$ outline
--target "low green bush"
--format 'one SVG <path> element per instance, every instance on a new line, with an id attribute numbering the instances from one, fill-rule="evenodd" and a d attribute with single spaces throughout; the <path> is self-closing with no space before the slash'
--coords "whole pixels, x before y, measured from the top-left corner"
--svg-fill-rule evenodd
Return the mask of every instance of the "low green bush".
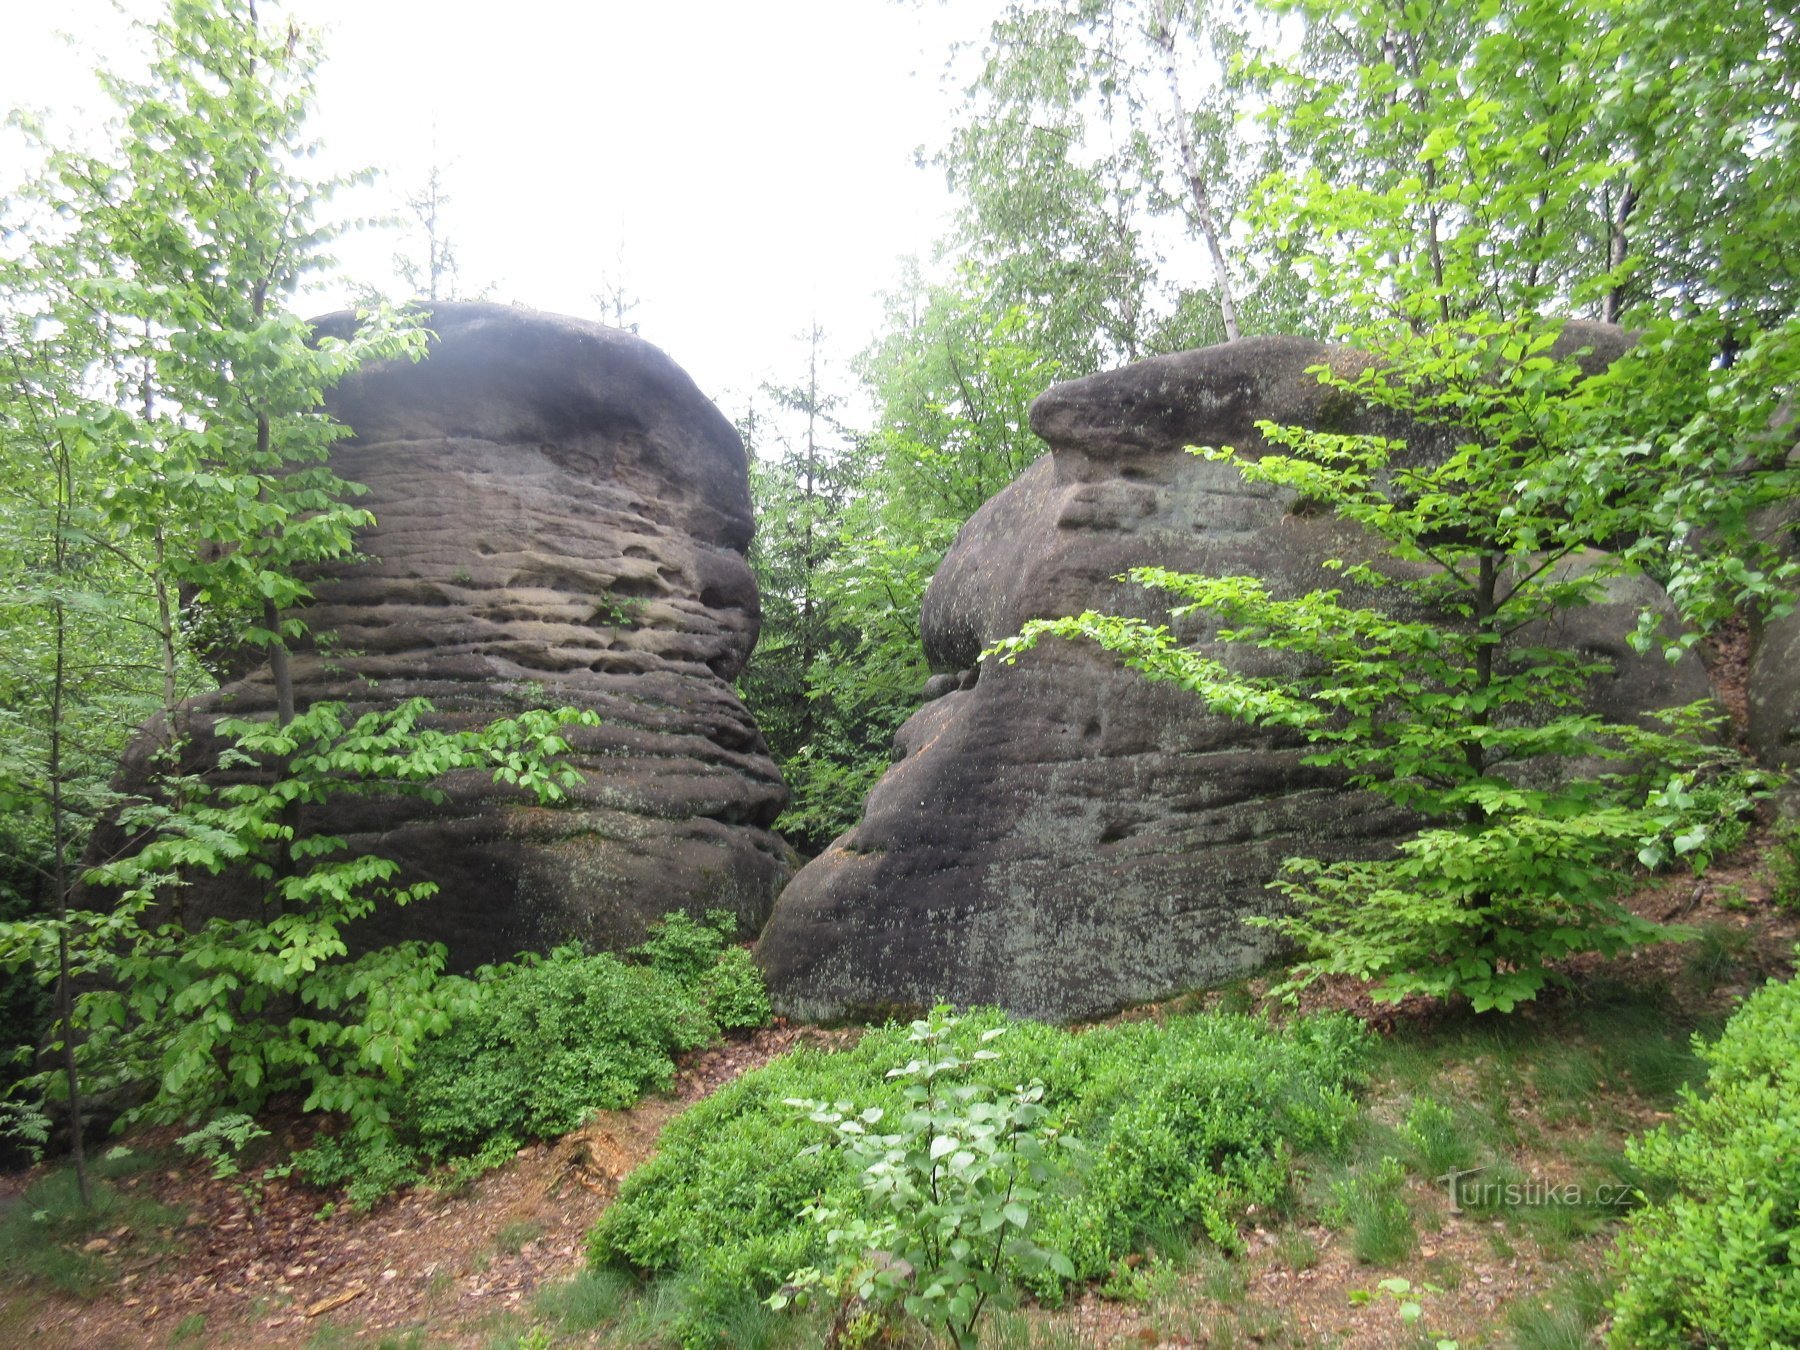
<path id="1" fill-rule="evenodd" d="M 1213 1014 L 1071 1032 L 980 1010 L 961 1019 L 947 1040 L 952 1054 L 971 1060 L 986 1033 L 1007 1026 L 1000 1059 L 991 1061 L 984 1085 L 1002 1093 L 1035 1079 L 1052 1122 L 1089 1145 L 1085 1180 L 1041 1202 L 1032 1241 L 1068 1256 L 1075 1281 L 1103 1277 L 1144 1234 L 1198 1229 L 1223 1246 L 1236 1245 L 1236 1222 L 1248 1206 L 1278 1207 L 1286 1201 L 1291 1153 L 1340 1146 L 1356 1109 L 1350 1088 L 1362 1071 L 1369 1037 L 1359 1024 L 1339 1016 L 1303 1019 L 1283 1030 L 1249 1017 Z M 826 1235 L 805 1216 L 810 1206 L 853 1214 L 865 1206 L 855 1162 L 842 1150 L 820 1148 L 825 1129 L 785 1104 L 795 1099 L 850 1103 L 899 1116 L 907 1110 L 902 1084 L 888 1075 L 915 1057 L 907 1027 L 892 1026 L 867 1034 L 854 1049 L 830 1055 L 805 1048 L 745 1076 L 670 1122 L 656 1157 L 632 1175 L 590 1236 L 591 1263 L 677 1278 L 691 1299 L 681 1335 L 698 1344 L 718 1339 L 708 1310 L 729 1308 L 747 1289 L 769 1294 L 793 1271 L 826 1258 Z M 1058 1298 L 1069 1278 L 1053 1270 L 1012 1271 L 1045 1298 Z"/>
<path id="2" fill-rule="evenodd" d="M 730 912 L 714 911 L 702 922 L 675 912 L 653 927 L 650 940 L 623 957 L 568 946 L 481 970 L 457 992 L 449 1028 L 425 1041 L 403 1083 L 391 1129 L 377 1137 L 325 1138 L 295 1159 L 301 1176 L 318 1186 L 345 1187 L 351 1204 L 365 1209 L 385 1195 L 422 1179 L 429 1164 L 449 1164 L 448 1178 L 461 1181 L 503 1161 L 527 1141 L 573 1131 L 595 1109 L 624 1109 L 646 1094 L 673 1086 L 675 1055 L 713 1041 L 722 1029 L 760 1025 L 769 1017 L 766 990 L 747 952 L 727 944 L 736 924 Z"/>
<path id="3" fill-rule="evenodd" d="M 584 956 L 578 947 L 566 947 L 483 972 L 478 981 L 478 995 L 447 1032 L 426 1042 L 406 1086 L 406 1122 L 425 1152 L 438 1159 L 469 1153 L 502 1136 L 515 1142 L 555 1136 L 577 1128 L 588 1110 L 626 1108 L 648 1091 L 669 1089 L 674 1075 L 673 1054 L 708 1043 L 718 1033 L 697 989 L 651 967 L 631 966 L 610 955 Z"/>
<path id="4" fill-rule="evenodd" d="M 1770 983 L 1749 998 L 1727 1024 L 1717 1043 L 1696 1047 L 1710 1068 L 1702 1091 L 1684 1090 L 1672 1124 L 1658 1128 L 1627 1147 L 1630 1162 L 1673 1188 L 1667 1198 L 1630 1216 L 1613 1256 L 1621 1284 L 1613 1299 L 1612 1344 L 1631 1347 L 1800 1345 L 1800 983 Z"/>

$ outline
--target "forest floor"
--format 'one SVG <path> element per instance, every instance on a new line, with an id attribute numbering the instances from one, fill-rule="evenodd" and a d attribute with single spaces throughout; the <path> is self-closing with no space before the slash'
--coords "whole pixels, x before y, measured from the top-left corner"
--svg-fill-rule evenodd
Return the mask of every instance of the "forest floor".
<path id="1" fill-rule="evenodd" d="M 1668 1119 L 1680 1088 L 1700 1073 L 1688 1036 L 1713 1031 L 1761 980 L 1791 975 L 1800 914 L 1773 904 L 1766 829 L 1704 876 L 1647 886 L 1628 902 L 1647 918 L 1691 926 L 1695 939 L 1567 965 L 1570 986 L 1503 1019 L 1474 1017 L 1420 1001 L 1378 1006 L 1353 984 L 1314 986 L 1302 1008 L 1349 1010 L 1381 1033 L 1357 1152 L 1338 1163 L 1299 1159 L 1299 1202 L 1287 1217 L 1248 1215 L 1235 1256 L 1200 1247 L 1145 1254 L 1067 1307 L 996 1314 L 982 1340 L 994 1347 L 1324 1345 L 1359 1350 L 1422 1345 L 1580 1347 L 1603 1325 L 1606 1266 L 1619 1214 L 1609 1197 L 1631 1181 L 1625 1140 Z M 730 1080 L 803 1044 L 843 1045 L 856 1033 L 779 1025 L 683 1057 L 673 1093 L 597 1117 L 578 1133 L 522 1150 L 511 1163 L 453 1192 L 413 1190 L 360 1215 L 295 1182 L 220 1180 L 174 1147 L 175 1130 L 140 1133 L 97 1165 L 111 1196 L 109 1216 L 66 1247 L 39 1241 L 32 1279 L 0 1278 L 0 1345 L 79 1350 L 112 1346 L 477 1347 L 667 1345 L 654 1312 L 586 1273 L 584 1237 L 628 1173 L 652 1154 L 665 1123 Z M 1434 1180 L 1416 1155 L 1385 1195 L 1367 1179 L 1409 1148 L 1399 1128 L 1425 1099 L 1445 1109 L 1442 1156 L 1470 1158 L 1496 1192 L 1477 1205 Z M 1210 1007 L 1293 1015 L 1268 999 L 1268 979 L 1133 1010 L 1126 1017 L 1158 1017 Z M 0 1175 L 0 1266 L 22 1231 L 26 1189 L 45 1174 Z M 1741 640 L 1709 653 L 1716 687 L 1742 727 Z M 295 1116 L 267 1142 L 277 1153 L 306 1142 L 306 1123 Z M 818 1323 L 786 1334 L 786 1344 L 820 1339 Z M 1401 1319 L 1402 1301 L 1420 1306 L 1416 1322 Z"/>
<path id="2" fill-rule="evenodd" d="M 1306 1005 L 1351 1010 L 1383 1033 L 1366 1101 L 1369 1137 L 1338 1174 L 1301 1175 L 1299 1217 L 1246 1219 L 1238 1256 L 1197 1248 L 1146 1255 L 1111 1284 L 1064 1308 L 997 1315 L 983 1340 L 996 1346 L 1410 1346 L 1446 1338 L 1473 1345 L 1581 1345 L 1596 1322 L 1615 1221 L 1595 1195 L 1620 1178 L 1624 1140 L 1668 1118 L 1676 1088 L 1697 1070 L 1685 1044 L 1689 1028 L 1714 1029 L 1758 982 L 1790 974 L 1800 915 L 1774 907 L 1755 841 L 1703 878 L 1645 889 L 1632 899 L 1640 913 L 1697 927 L 1700 938 L 1570 967 L 1574 988 L 1496 1022 L 1421 1005 L 1379 1006 L 1349 985 L 1314 989 Z M 600 1116 L 580 1132 L 523 1150 L 510 1164 L 453 1193 L 414 1190 L 359 1216 L 297 1183 L 271 1179 L 256 1198 L 173 1148 L 173 1131 L 134 1136 L 128 1154 L 100 1162 L 120 1206 L 49 1280 L 0 1285 L 0 1343 L 53 1349 L 110 1346 L 478 1347 L 662 1344 L 653 1319 L 581 1313 L 585 1235 L 626 1174 L 653 1153 L 660 1130 L 678 1112 L 737 1076 L 802 1044 L 840 1044 L 853 1034 L 780 1025 L 684 1057 L 673 1094 Z M 1399 1233 L 1368 1232 L 1363 1218 L 1328 1226 L 1318 1218 L 1329 1190 L 1401 1150 L 1394 1129 L 1421 1095 L 1456 1107 L 1461 1129 L 1492 1175 L 1520 1187 L 1519 1201 L 1458 1210 L 1443 1185 L 1410 1178 L 1400 1186 Z M 1267 1007 L 1262 981 L 1127 1013 L 1153 1018 L 1207 1006 Z M 1409 1325 L 1382 1280 L 1406 1280 L 1424 1315 Z M 18 1206 L 28 1175 L 0 1179 L 0 1215 Z"/>

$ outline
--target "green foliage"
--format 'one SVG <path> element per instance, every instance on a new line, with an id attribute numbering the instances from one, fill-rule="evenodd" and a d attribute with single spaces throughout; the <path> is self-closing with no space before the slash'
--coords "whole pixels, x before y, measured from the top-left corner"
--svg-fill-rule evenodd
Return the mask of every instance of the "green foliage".
<path id="1" fill-rule="evenodd" d="M 1778 908 L 1791 911 L 1800 910 L 1800 822 L 1785 821 L 1777 827 L 1773 842 L 1766 855 L 1771 887 L 1770 902 Z"/>
<path id="2" fill-rule="evenodd" d="M 394 1192 L 422 1182 L 424 1175 L 418 1152 L 391 1136 L 345 1136 L 322 1136 L 294 1157 L 294 1172 L 310 1184 L 325 1189 L 342 1189 L 352 1208 L 360 1212 L 367 1211 Z M 498 1165 L 513 1153 L 511 1146 L 502 1155 L 491 1158 L 488 1165 Z"/>
<path id="3" fill-rule="evenodd" d="M 841 829 L 840 819 L 861 801 L 840 791 L 835 777 L 865 743 L 867 697 L 859 682 L 832 677 L 844 651 L 860 640 L 841 608 L 837 577 L 854 543 L 845 521 L 868 465 L 863 445 L 841 420 L 842 394 L 831 390 L 832 376 L 822 359 L 823 331 L 815 324 L 799 337 L 807 345 L 805 379 L 790 385 L 763 384 L 762 392 L 774 405 L 766 414 L 752 405 L 739 426 L 751 455 L 751 487 L 759 525 L 749 553 L 763 607 L 763 631 L 738 685 L 791 789 L 792 798 L 778 828 L 806 852 L 816 852 Z"/>
<path id="4" fill-rule="evenodd" d="M 1608 668 L 1556 639 L 1559 618 L 1603 599 L 1629 561 L 1588 551 L 1629 517 L 1613 499 L 1668 490 L 1652 473 L 1637 490 L 1624 478 L 1572 494 L 1571 483 L 1594 470 L 1579 457 L 1579 436 L 1591 428 L 1575 366 L 1552 355 L 1557 325 L 1478 321 L 1389 338 L 1376 358 L 1349 375 L 1320 367 L 1321 382 L 1420 424 L 1426 444 L 1260 424 L 1271 450 L 1257 458 L 1224 448 L 1197 452 L 1232 464 L 1245 478 L 1327 505 L 1386 549 L 1379 563 L 1337 559 L 1347 585 L 1285 599 L 1255 577 L 1203 577 L 1137 567 L 1128 578 L 1176 597 L 1175 620 L 1204 615 L 1213 629 L 1204 643 L 1182 643 L 1165 626 L 1093 613 L 1036 622 L 995 650 L 1010 662 L 1046 634 L 1095 641 L 1153 679 L 1176 682 L 1223 715 L 1303 734 L 1313 745 L 1305 763 L 1331 769 L 1417 815 L 1424 827 L 1387 858 L 1329 863 L 1291 858 L 1274 885 L 1292 912 L 1259 920 L 1295 940 L 1310 959 L 1296 974 L 1301 983 L 1328 972 L 1377 981 L 1376 997 L 1465 994 L 1477 1010 L 1509 1011 L 1553 978 L 1552 963 L 1581 951 L 1613 952 L 1671 935 L 1616 903 L 1633 853 L 1650 866 L 1681 856 L 1697 867 L 1743 835 L 1742 815 L 1772 783 L 1708 741 L 1704 708 L 1668 710 L 1658 726 L 1605 722 L 1588 709 L 1589 686 Z M 1281 653 L 1279 674 L 1244 676 L 1224 663 L 1216 643 Z M 1570 514 L 1603 496 L 1610 505 Z"/>
<path id="5" fill-rule="evenodd" d="M 736 916 L 728 910 L 711 910 L 702 922 L 682 912 L 672 912 L 651 925 L 650 937 L 629 953 L 654 970 L 681 984 L 691 986 L 698 984 L 717 964 L 726 941 L 736 933 Z"/>
<path id="6" fill-rule="evenodd" d="M 240 1158 L 244 1150 L 256 1141 L 267 1138 L 269 1134 L 250 1117 L 241 1113 L 228 1113 L 215 1117 L 200 1129 L 179 1137 L 175 1142 L 184 1152 L 201 1156 L 211 1164 L 214 1178 L 222 1180 L 241 1174 Z"/>
<path id="7" fill-rule="evenodd" d="M 698 996 L 707 1015 L 719 1030 L 751 1029 L 766 1024 L 772 1014 L 765 983 L 748 950 L 728 944 L 738 928 L 735 914 L 726 910 L 711 910 L 701 922 L 681 912 L 672 912 L 651 926 L 651 936 L 630 954 Z"/>
<path id="8" fill-rule="evenodd" d="M 1800 1056 L 1800 982 L 1768 983 L 1743 1004 L 1715 1043 L 1697 1046 L 1709 1067 L 1704 1093 L 1684 1090 L 1674 1121 L 1633 1142 L 1626 1150 L 1631 1163 L 1673 1185 L 1673 1195 L 1630 1216 L 1612 1262 L 1621 1282 L 1612 1300 L 1612 1344 L 1621 1346 L 1774 1345 L 1800 1343 Z"/>
<path id="9" fill-rule="evenodd" d="M 1065 1133 L 1087 1142 L 1091 1163 L 1079 1192 L 1047 1192 L 1033 1215 L 1032 1241 L 1069 1258 L 1077 1280 L 1104 1278 L 1141 1235 L 1200 1230 L 1218 1242 L 1235 1243 L 1235 1221 L 1247 1205 L 1278 1206 L 1288 1193 L 1290 1152 L 1338 1146 L 1355 1111 L 1349 1088 L 1367 1051 L 1367 1034 L 1347 1018 L 1302 1019 L 1284 1031 L 1245 1017 L 1210 1015 L 1109 1026 L 1074 1033 L 985 1013 L 964 1016 L 944 1042 L 954 1057 L 970 1063 L 986 1031 L 1007 1027 L 1005 1078 L 987 1083 L 994 1101 L 1019 1082 L 1041 1082 Z M 693 1301 L 684 1325 L 695 1343 L 709 1340 L 713 1313 L 745 1289 L 772 1294 L 795 1269 L 819 1265 L 828 1248 L 821 1227 L 803 1216 L 810 1207 L 869 1217 L 856 1160 L 842 1149 L 816 1149 L 819 1128 L 785 1104 L 788 1100 L 847 1101 L 895 1120 L 909 1110 L 900 1081 L 887 1078 L 889 1067 L 916 1059 L 909 1027 L 891 1027 L 867 1034 L 853 1050 L 832 1054 L 802 1049 L 738 1080 L 670 1122 L 656 1157 L 631 1176 L 590 1237 L 593 1264 L 633 1268 L 681 1282 Z M 1043 1297 L 1058 1295 L 1066 1281 L 1053 1270 L 1027 1277 Z M 1008 1265 L 1009 1279 L 1028 1275 Z"/>
<path id="10" fill-rule="evenodd" d="M 716 964 L 702 976 L 700 988 L 707 1013 L 720 1030 L 748 1030 L 766 1025 L 773 1014 L 766 984 L 749 951 L 733 946 L 720 951 Z"/>
<path id="11" fill-rule="evenodd" d="M 1384 1156 L 1377 1165 L 1332 1183 L 1332 1201 L 1325 1211 L 1325 1222 L 1350 1231 L 1352 1253 L 1359 1262 L 1391 1267 L 1411 1256 L 1418 1239 L 1411 1212 L 1403 1194 L 1405 1171 L 1400 1159 Z"/>
<path id="12" fill-rule="evenodd" d="M 712 911 L 703 923 L 677 911 L 653 926 L 651 938 L 624 958 L 608 953 L 586 955 L 574 944 L 478 971 L 473 980 L 448 979 L 439 983 L 443 1023 L 419 1044 L 379 1129 L 320 1139 L 295 1159 L 303 1177 L 321 1187 L 344 1187 L 353 1206 L 365 1210 L 398 1188 L 419 1183 L 435 1164 L 434 1181 L 455 1184 L 505 1162 L 527 1141 L 573 1132 L 593 1111 L 626 1109 L 648 1092 L 668 1090 L 675 1078 L 675 1055 L 711 1042 L 723 1028 L 761 1025 L 768 1017 L 767 992 L 746 950 L 725 944 L 736 924 L 730 911 Z"/>
<path id="13" fill-rule="evenodd" d="M 818 332 L 804 335 L 812 346 L 805 383 L 767 389 L 777 402 L 773 416 L 751 415 L 740 426 L 756 458 L 751 477 L 761 524 L 751 558 L 765 599 L 764 636 L 739 684 L 789 782 L 792 798 L 778 826 L 800 849 L 816 852 L 857 821 L 865 796 L 886 769 L 894 733 L 914 710 L 930 670 L 921 643 L 919 612 L 926 585 L 968 516 L 1043 453 L 1027 422 L 1028 403 L 1060 372 L 1044 322 L 1022 306 L 997 300 L 985 275 L 963 268 L 939 285 L 912 268 L 889 300 L 887 325 L 859 360 L 859 373 L 878 412 L 871 432 L 856 437 L 840 424 L 818 358 Z"/>
<path id="14" fill-rule="evenodd" d="M 298 992 L 298 971 L 240 970 L 269 951 L 305 952 L 309 937 L 255 946 L 209 934 L 210 952 L 178 970 L 165 937 L 140 926 L 151 886 L 114 915 L 69 914 L 87 833 L 119 805 L 107 788 L 121 743 L 154 710 L 164 753 L 182 736 L 177 704 L 203 682 L 201 661 L 214 639 L 268 654 L 284 722 L 294 712 L 286 649 L 303 629 L 292 611 L 309 597 L 306 568 L 353 555 L 353 532 L 371 518 L 347 500 L 362 490 L 334 476 L 325 457 L 343 430 L 320 411 L 324 392 L 367 359 L 419 355 L 424 334 L 389 315 L 373 315 L 351 336 L 320 338 L 288 306 L 327 261 L 322 251 L 337 229 L 319 218 L 338 182 L 311 177 L 305 127 L 318 48 L 296 25 L 266 31 L 246 0 L 175 0 L 160 20 L 140 26 L 150 60 L 141 80 L 103 72 L 99 81 L 119 115 L 92 152 L 48 145 L 34 119 L 19 117 L 39 170 L 0 204 L 0 230 L 21 244 L 0 261 L 0 500 L 0 554 L 8 579 L 0 629 L 11 662 L 0 683 L 9 751 L 0 757 L 3 834 L 42 875 L 35 902 L 8 913 L 7 956 L 25 955 L 59 992 L 55 1040 L 67 1047 L 88 1024 L 87 1062 L 120 1079 L 182 1042 L 160 1065 L 163 1106 L 207 1110 L 222 1079 L 258 1093 L 265 1081 L 305 1079 L 305 1063 L 276 1065 L 237 1033 L 242 1011 Z M 124 949 L 125 961 L 159 966 L 135 1008 L 84 1000 L 83 1019 L 70 1006 L 73 983 Z M 209 867 L 246 847 L 225 822 L 200 821 L 210 803 L 189 814 L 156 868 Z M 218 1005 L 144 1036 L 149 1002 L 171 1003 L 209 981 Z M 316 1053 L 297 1036 L 287 1043 L 297 1060 L 325 1064 L 342 1046 Z M 79 1118 L 76 1065 L 69 1061 L 61 1090 Z M 326 988 L 324 1009 L 360 994 Z M 339 890 L 372 881 L 340 872 Z"/>
<path id="15" fill-rule="evenodd" d="M 125 1119 L 174 1122 L 226 1107 L 252 1113 L 278 1091 L 300 1091 L 304 1109 L 346 1113 L 363 1134 L 381 1134 L 390 1118 L 393 1091 L 425 1036 L 449 1023 L 437 986 L 444 950 L 416 942 L 350 956 L 343 930 L 382 904 L 405 904 L 431 894 L 429 884 L 400 882 L 392 860 L 352 853 L 340 837 L 295 834 L 292 811 L 343 796 L 405 795 L 440 801 L 435 781 L 452 770 L 482 769 L 548 803 L 559 799 L 573 772 L 556 762 L 567 746 L 558 733 L 565 724 L 594 721 L 592 713 L 532 711 L 473 730 L 446 732 L 421 725 L 430 705 L 417 700 L 346 723 L 341 704 L 318 703 L 289 722 L 221 722 L 232 762 L 258 771 L 220 787 L 186 783 L 178 799 L 139 805 L 127 820 L 148 830 L 136 851 L 93 870 L 90 880 L 120 896 L 114 910 L 72 916 L 80 939 L 79 970 L 105 976 L 107 985 L 81 993 L 74 1023 L 89 1032 L 81 1051 L 96 1071 L 127 1075 L 141 1068 L 154 1075 L 155 1093 Z M 261 888 L 259 918 L 212 918 L 194 930 L 169 921 L 162 906 L 188 875 L 228 870 Z M 0 959 L 56 971 L 46 954 L 64 928 L 40 921 L 0 928 Z"/>
<path id="16" fill-rule="evenodd" d="M 957 1021 L 941 1006 L 908 1030 L 915 1057 L 886 1075 L 900 1083 L 906 1110 L 892 1117 L 882 1108 L 794 1099 L 787 1102 L 834 1131 L 836 1146 L 852 1158 L 876 1216 L 815 1205 L 806 1213 L 825 1228 L 834 1265 L 827 1271 L 809 1267 L 796 1272 L 769 1300 L 770 1307 L 805 1306 L 814 1290 L 895 1310 L 947 1331 L 959 1346 L 974 1347 L 983 1310 L 1011 1306 L 1016 1301 L 1006 1269 L 1074 1278 L 1067 1255 L 1039 1246 L 1032 1238 L 1033 1214 L 1048 1187 L 1064 1186 L 1068 1163 L 1056 1151 L 1080 1146 L 1050 1122 L 1041 1081 L 1000 1093 L 978 1081 L 958 1081 L 964 1072 L 1001 1057 L 987 1046 L 1007 1029 L 995 1026 L 981 1033 L 980 1047 L 963 1060 L 949 1040 Z"/>
<path id="17" fill-rule="evenodd" d="M 585 956 L 573 945 L 483 971 L 450 1028 L 426 1043 L 406 1087 L 406 1122 L 424 1150 L 436 1159 L 472 1152 L 494 1140 L 506 1140 L 508 1152 L 530 1139 L 554 1137 L 576 1129 L 591 1110 L 627 1108 L 646 1092 L 668 1090 L 675 1076 L 672 1054 L 708 1043 L 718 1032 L 695 987 L 659 969 L 628 965 L 611 955 Z"/>

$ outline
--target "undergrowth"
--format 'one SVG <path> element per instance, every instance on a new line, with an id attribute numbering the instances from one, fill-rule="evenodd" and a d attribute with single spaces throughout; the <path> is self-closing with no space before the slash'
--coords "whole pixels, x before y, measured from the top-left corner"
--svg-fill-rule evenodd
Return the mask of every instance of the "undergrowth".
<path id="1" fill-rule="evenodd" d="M 426 1041 L 403 1084 L 392 1127 L 381 1134 L 325 1137 L 296 1157 L 299 1174 L 318 1186 L 344 1187 L 353 1206 L 366 1208 L 393 1191 L 421 1180 L 436 1166 L 436 1177 L 455 1184 L 504 1161 L 529 1140 L 554 1137 L 577 1129 L 592 1110 L 627 1108 L 646 1094 L 671 1088 L 677 1054 L 710 1043 L 724 1030 L 760 1025 L 769 1015 L 766 993 L 747 952 L 727 944 L 736 924 L 729 911 L 713 911 L 704 922 L 673 912 L 653 928 L 650 939 L 623 958 L 567 946 L 476 972 L 447 1031 Z"/>
<path id="2" fill-rule="evenodd" d="M 180 1212 L 114 1184 L 125 1176 L 156 1164 L 152 1156 L 119 1149 L 94 1162 L 90 1206 L 82 1204 L 73 1167 L 62 1167 L 44 1173 L 25 1188 L 16 1201 L 0 1209 L 0 1275 L 84 1298 L 103 1292 L 117 1276 L 106 1252 L 128 1237 L 141 1248 L 173 1244 L 167 1234 L 182 1222 Z M 89 1246 L 102 1233 L 110 1236 L 95 1249 Z"/>
<path id="3" fill-rule="evenodd" d="M 1744 1002 L 1717 1040 L 1698 1049 L 1709 1068 L 1704 1092 L 1684 1091 L 1673 1123 L 1652 1131 L 1628 1149 L 1629 1160 L 1653 1177 L 1663 1178 L 1673 1193 L 1630 1218 L 1614 1259 L 1622 1283 L 1614 1298 L 1613 1344 L 1621 1346 L 1800 1345 L 1800 1054 L 1800 984 L 1770 982 Z"/>
<path id="4" fill-rule="evenodd" d="M 1298 1150 L 1330 1150 L 1340 1143 L 1356 1111 L 1352 1089 L 1365 1061 L 1369 1038 L 1360 1024 L 1339 1015 L 1304 1019 L 1283 1030 L 1247 1017 L 1210 1014 L 1071 1032 L 982 1011 L 963 1018 L 951 1039 L 955 1054 L 972 1056 L 985 1032 L 1008 1026 L 1003 1058 L 994 1062 L 989 1085 L 1003 1090 L 1037 1079 L 1050 1117 L 1089 1146 L 1086 1176 L 1043 1202 L 1031 1239 L 1068 1256 L 1075 1283 L 1104 1278 L 1148 1234 L 1198 1230 L 1222 1248 L 1236 1249 L 1238 1220 L 1249 1206 L 1278 1211 L 1288 1203 L 1289 1159 Z M 852 1050 L 831 1055 L 804 1049 L 745 1076 L 670 1123 L 656 1157 L 633 1174 L 590 1236 L 590 1259 L 596 1268 L 634 1269 L 683 1292 L 682 1340 L 717 1344 L 725 1335 L 722 1322 L 748 1293 L 768 1294 L 792 1272 L 825 1256 L 824 1234 L 802 1214 L 809 1206 L 855 1212 L 863 1205 L 857 1171 L 840 1150 L 818 1149 L 822 1129 L 785 1103 L 794 1099 L 846 1101 L 891 1112 L 903 1110 L 902 1092 L 888 1073 L 913 1057 L 906 1027 L 871 1032 Z M 1056 1301 L 1072 1281 L 1054 1271 L 1012 1272 L 1046 1301 Z"/>

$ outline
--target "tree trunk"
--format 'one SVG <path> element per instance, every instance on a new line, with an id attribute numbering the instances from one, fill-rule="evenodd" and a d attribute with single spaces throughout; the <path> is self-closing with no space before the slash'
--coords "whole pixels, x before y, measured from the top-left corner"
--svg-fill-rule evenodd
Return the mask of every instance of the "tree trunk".
<path id="1" fill-rule="evenodd" d="M 1228 340 L 1237 340 L 1241 334 L 1238 313 L 1217 220 L 1195 146 L 1181 91 L 1176 59 L 1176 45 L 1173 27 L 1160 16 L 1154 22 L 1148 36 L 1163 53 L 1165 75 L 1174 111 L 1174 124 L 1184 175 L 1192 202 L 1193 218 L 1206 244 L 1212 263 L 1225 333 Z"/>

